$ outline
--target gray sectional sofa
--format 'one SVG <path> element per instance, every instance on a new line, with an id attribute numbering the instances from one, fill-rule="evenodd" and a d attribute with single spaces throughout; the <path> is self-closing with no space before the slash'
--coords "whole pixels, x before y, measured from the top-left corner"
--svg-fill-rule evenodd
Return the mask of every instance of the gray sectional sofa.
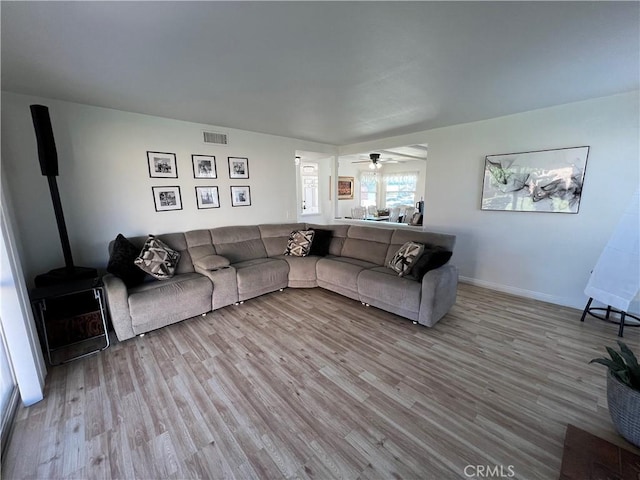
<path id="1" fill-rule="evenodd" d="M 130 288 L 118 277 L 108 273 L 103 279 L 109 312 L 116 335 L 121 341 L 201 314 L 288 287 L 297 288 L 321 287 L 430 327 L 443 317 L 455 302 L 458 278 L 457 268 L 448 264 L 427 272 L 420 281 L 402 277 L 386 266 L 397 250 L 407 241 L 442 246 L 452 252 L 456 236 L 429 232 L 350 225 L 316 225 L 299 223 L 223 227 L 162 235 L 157 237 L 181 254 L 174 276 L 166 280 L 155 280 Z M 333 231 L 327 256 L 284 256 L 290 232 L 309 228 Z M 142 247 L 146 237 L 129 238 L 134 245 Z"/>

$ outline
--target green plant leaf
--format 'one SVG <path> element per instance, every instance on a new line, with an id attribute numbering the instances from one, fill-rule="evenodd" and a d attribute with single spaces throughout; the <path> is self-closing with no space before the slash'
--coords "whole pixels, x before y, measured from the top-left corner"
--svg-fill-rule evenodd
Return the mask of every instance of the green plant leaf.
<path id="1" fill-rule="evenodd" d="M 620 365 L 616 363 L 610 359 L 606 358 L 595 358 L 597 359 L 592 359 L 589 363 L 589 364 L 594 363 L 605 365 L 610 371 L 614 372 L 620 369 Z"/>
<path id="2" fill-rule="evenodd" d="M 621 369 L 627 369 L 627 365 L 626 365 L 625 361 L 620 354 L 612 348 L 610 347 L 606 347 L 606 349 L 609 354 L 614 362 L 614 363 L 618 364 Z"/>
<path id="3" fill-rule="evenodd" d="M 625 360 L 629 370 L 630 380 L 631 386 L 637 390 L 640 390 L 640 367 L 637 359 L 635 355 L 624 342 L 618 340 L 617 342 L 620 348 L 620 354 Z"/>
<path id="4" fill-rule="evenodd" d="M 624 384 L 635 390 L 640 391 L 640 369 L 637 358 L 631 350 L 622 342 L 618 340 L 618 344 L 620 348 L 620 353 L 609 347 L 605 347 L 611 358 L 595 358 L 588 363 L 596 363 L 601 364 L 607 367 L 611 375 L 619 381 Z"/>
<path id="5" fill-rule="evenodd" d="M 626 361 L 627 365 L 633 369 L 639 367 L 638 361 L 634 354 L 624 342 L 618 340 L 617 342 L 620 348 L 620 353 Z"/>
<path id="6" fill-rule="evenodd" d="M 628 386 L 632 388 L 633 388 L 629 376 L 628 371 L 624 370 L 619 370 L 621 371 L 616 371 L 612 372 L 613 377 L 614 376 L 623 383 Z"/>

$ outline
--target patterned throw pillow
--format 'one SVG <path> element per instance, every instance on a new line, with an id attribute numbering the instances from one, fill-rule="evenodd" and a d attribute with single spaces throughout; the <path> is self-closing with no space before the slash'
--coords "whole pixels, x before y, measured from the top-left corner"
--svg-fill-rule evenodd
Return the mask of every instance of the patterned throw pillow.
<path id="1" fill-rule="evenodd" d="M 150 234 L 140 254 L 135 260 L 135 264 L 141 269 L 156 278 L 160 280 L 171 278 L 175 274 L 175 269 L 180 258 L 180 253 L 172 249 L 154 236 Z"/>
<path id="2" fill-rule="evenodd" d="M 113 243 L 107 269 L 108 272 L 122 279 L 128 288 L 141 284 L 144 280 L 145 276 L 145 272 L 139 269 L 134 262 L 140 252 L 139 248 L 135 247 L 128 239 L 121 234 L 118 235 Z"/>
<path id="3" fill-rule="evenodd" d="M 412 266 L 420 257 L 424 251 L 424 245 L 422 244 L 410 241 L 404 244 L 396 253 L 389 263 L 389 267 L 398 273 L 399 276 L 403 276 L 410 272 Z"/>
<path id="4" fill-rule="evenodd" d="M 291 232 L 288 241 L 287 248 L 284 254 L 287 255 L 303 257 L 309 255 L 315 233 L 314 230 L 300 230 Z"/>

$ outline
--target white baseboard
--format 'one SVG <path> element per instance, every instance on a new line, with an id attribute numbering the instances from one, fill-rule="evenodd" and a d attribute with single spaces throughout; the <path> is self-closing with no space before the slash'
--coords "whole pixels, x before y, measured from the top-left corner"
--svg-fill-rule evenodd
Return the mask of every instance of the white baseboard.
<path id="1" fill-rule="evenodd" d="M 522 297 L 543 301 L 545 302 L 577 309 L 583 310 L 587 300 L 581 304 L 574 299 L 570 299 L 563 297 L 551 295 L 543 293 L 495 283 L 468 277 L 460 276 L 459 278 L 460 282 L 465 283 Z"/>

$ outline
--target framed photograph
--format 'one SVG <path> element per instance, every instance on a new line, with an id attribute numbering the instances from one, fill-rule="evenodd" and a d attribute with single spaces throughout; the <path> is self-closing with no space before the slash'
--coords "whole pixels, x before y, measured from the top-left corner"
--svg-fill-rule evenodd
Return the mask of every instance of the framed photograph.
<path id="1" fill-rule="evenodd" d="M 250 186 L 230 186 L 231 194 L 231 202 L 233 207 L 244 206 L 251 206 Z"/>
<path id="2" fill-rule="evenodd" d="M 228 157 L 229 171 L 229 179 L 248 179 L 249 175 L 248 158 L 238 157 Z"/>
<path id="3" fill-rule="evenodd" d="M 354 197 L 354 177 L 350 177 L 338 176 L 338 200 L 353 199 Z"/>
<path id="4" fill-rule="evenodd" d="M 192 155 L 193 170 L 194 178 L 206 178 L 208 179 L 213 178 L 217 178 L 216 164 L 215 160 L 215 156 L 201 155 Z"/>
<path id="5" fill-rule="evenodd" d="M 176 153 L 158 152 L 147 151 L 149 174 L 150 178 L 177 178 L 178 176 L 177 170 Z"/>
<path id="6" fill-rule="evenodd" d="M 481 206 L 481 210 L 490 210 L 532 212 L 578 213 L 589 150 L 588 146 L 496 155 L 490 155 L 485 158 L 485 164 Z"/>
<path id="7" fill-rule="evenodd" d="M 202 209 L 219 208 L 220 206 L 218 188 L 217 186 L 209 187 L 199 186 L 195 187 L 197 204 L 197 209 Z"/>
<path id="8" fill-rule="evenodd" d="M 182 205 L 180 191 L 180 186 L 154 186 L 152 189 L 156 212 L 164 211 L 177 210 L 182 210 Z"/>

